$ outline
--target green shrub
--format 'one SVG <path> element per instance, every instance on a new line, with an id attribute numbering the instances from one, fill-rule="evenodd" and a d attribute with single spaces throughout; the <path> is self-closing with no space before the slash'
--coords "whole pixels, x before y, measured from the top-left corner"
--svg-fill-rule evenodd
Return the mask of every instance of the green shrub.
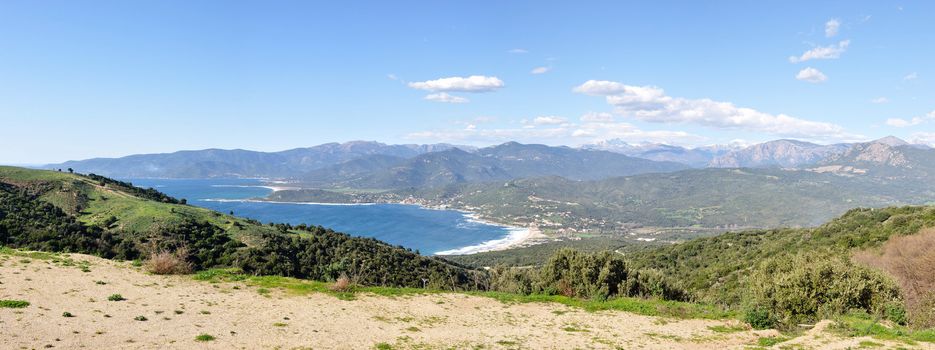
<path id="1" fill-rule="evenodd" d="M 71 313 L 66 311 L 67 312 L 63 312 L 62 316 L 68 318 L 74 317 L 75 316 Z"/>
<path id="2" fill-rule="evenodd" d="M 760 307 L 749 307 L 744 313 L 743 320 L 755 329 L 768 329 L 774 327 L 775 321 L 767 309 Z"/>
<path id="3" fill-rule="evenodd" d="M 214 336 L 207 334 L 201 334 L 195 337 L 196 342 L 197 341 L 202 342 L 212 341 L 216 339 Z"/>
<path id="4" fill-rule="evenodd" d="M 127 300 L 119 294 L 113 294 L 108 297 L 109 302 L 110 301 L 122 301 Z"/>
<path id="5" fill-rule="evenodd" d="M 20 300 L 0 300 L 0 308 L 24 308 L 30 305 L 30 303 L 26 301 Z"/>
<path id="6" fill-rule="evenodd" d="M 768 324 L 765 320 L 772 319 L 777 326 L 790 326 L 800 323 L 811 322 L 821 318 L 829 318 L 846 312 L 853 309 L 862 310 L 868 313 L 896 317 L 896 321 L 905 322 L 905 312 L 891 306 L 887 311 L 887 305 L 894 305 L 901 302 L 899 290 L 895 282 L 882 273 L 854 264 L 847 258 L 826 254 L 810 253 L 798 255 L 792 258 L 775 258 L 764 261 L 754 272 L 750 278 L 749 298 L 748 303 L 756 307 L 754 312 L 749 313 L 750 320 L 761 326 Z M 767 316 L 762 315 L 765 310 Z"/>
<path id="7" fill-rule="evenodd" d="M 675 287 L 661 272 L 652 270 L 630 270 L 622 257 L 607 251 L 595 254 L 582 253 L 571 249 L 562 249 L 554 254 L 539 272 L 538 289 L 548 294 L 559 294 L 571 297 L 577 297 L 601 300 L 617 296 L 646 297 L 657 297 L 669 300 L 687 300 L 687 295 L 679 288 Z"/>
<path id="8" fill-rule="evenodd" d="M 134 320 L 139 321 L 146 321 L 149 319 L 144 316 L 141 315 L 136 317 L 135 316 Z"/>
<path id="9" fill-rule="evenodd" d="M 887 319 L 900 325 L 906 325 L 908 321 L 907 311 L 903 303 L 895 301 L 891 301 L 884 305 L 884 314 Z"/>

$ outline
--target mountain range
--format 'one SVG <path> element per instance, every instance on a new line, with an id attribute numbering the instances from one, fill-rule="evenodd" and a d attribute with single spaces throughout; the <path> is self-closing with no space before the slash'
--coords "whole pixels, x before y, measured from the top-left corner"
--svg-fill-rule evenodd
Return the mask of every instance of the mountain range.
<path id="1" fill-rule="evenodd" d="M 344 143 L 328 143 L 306 148 L 299 148 L 276 152 L 263 152 L 237 149 L 233 150 L 213 149 L 175 152 L 171 153 L 134 155 L 118 158 L 98 158 L 45 165 L 41 167 L 59 169 L 72 168 L 83 173 L 92 173 L 121 178 L 214 178 L 231 177 L 286 178 L 299 176 L 315 169 L 372 155 L 381 155 L 406 158 L 426 153 L 442 151 L 457 147 L 473 151 L 475 147 L 444 144 L 408 145 L 389 145 L 377 142 L 361 141 L 353 141 Z"/>
<path id="2" fill-rule="evenodd" d="M 669 172 L 688 169 L 687 165 L 674 162 L 663 162 L 631 157 L 612 152 L 540 145 L 527 145 L 511 142 L 468 152 L 458 148 L 422 154 L 412 158 L 389 157 L 382 155 L 370 156 L 313 171 L 301 178 L 303 184 L 319 187 L 344 187 L 382 189 L 414 187 L 432 187 L 463 183 L 485 182 L 544 176 L 559 176 L 574 180 L 593 180 L 610 177 L 648 173 Z"/>
<path id="3" fill-rule="evenodd" d="M 92 173 L 121 178 L 218 178 L 225 177 L 289 179 L 306 184 L 323 187 L 390 188 L 437 186 L 459 183 L 482 182 L 545 176 L 559 176 L 574 180 L 593 180 L 621 176 L 679 171 L 689 168 L 765 168 L 810 169 L 842 175 L 859 175 L 874 168 L 873 173 L 882 175 L 886 171 L 869 166 L 885 160 L 890 166 L 901 165 L 915 169 L 916 173 L 927 174 L 927 155 L 933 152 L 929 146 L 910 144 L 894 136 L 863 143 L 845 143 L 826 145 L 783 139 L 742 147 L 738 145 L 718 145 L 690 148 L 657 143 L 632 145 L 618 139 L 605 141 L 574 148 L 562 146 L 549 146 L 511 142 L 483 148 L 446 144 L 408 145 L 392 145 L 369 141 L 326 144 L 277 152 L 213 149 L 157 154 L 134 155 L 120 158 L 99 158 L 46 165 L 42 168 L 64 169 L 71 168 L 83 173 Z M 917 159 L 926 164 L 913 164 L 909 158 Z"/>

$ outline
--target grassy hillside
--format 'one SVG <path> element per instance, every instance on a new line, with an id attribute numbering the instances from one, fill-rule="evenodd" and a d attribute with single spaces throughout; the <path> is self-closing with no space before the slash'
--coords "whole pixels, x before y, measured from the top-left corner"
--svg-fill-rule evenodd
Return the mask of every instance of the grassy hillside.
<path id="1" fill-rule="evenodd" d="M 182 204 L 177 200 L 154 191 L 138 189 L 127 184 L 100 177 L 0 166 L 0 243 L 7 246 L 46 250 L 80 252 L 125 259 L 134 259 L 165 251 L 187 251 L 186 260 L 197 269 L 219 266 L 233 266 L 256 274 L 273 274 L 331 281 L 344 274 L 364 284 L 422 287 L 422 278 L 429 279 L 437 288 L 458 289 L 473 286 L 473 272 L 440 259 L 424 257 L 400 247 L 396 247 L 371 239 L 353 237 L 316 226 L 262 225 L 258 222 Z"/>
<path id="2" fill-rule="evenodd" d="M 627 259 L 635 268 L 654 270 L 677 281 L 694 295 L 694 300 L 715 303 L 731 307 L 750 307 L 760 303 L 772 304 L 785 297 L 800 298 L 807 302 L 819 304 L 829 300 L 822 300 L 821 295 L 845 284 L 848 273 L 868 273 L 864 276 L 856 279 L 860 286 L 847 286 L 846 293 L 867 291 L 869 280 L 887 284 L 887 290 L 896 290 L 894 275 L 878 276 L 876 270 L 869 272 L 863 265 L 851 263 L 852 254 L 880 247 L 891 238 L 914 235 L 926 228 L 935 227 L 935 207 L 903 207 L 879 209 L 855 209 L 819 227 L 807 229 L 784 229 L 735 232 L 627 254 Z M 921 317 L 932 310 L 910 310 L 910 317 Z M 819 306 L 800 307 L 798 311 L 811 310 L 817 314 Z M 917 263 L 907 255 L 901 262 L 909 265 Z M 769 301 L 757 300 L 765 296 L 759 292 L 769 292 Z M 790 288 L 784 292 L 769 289 L 784 286 Z M 813 271 L 807 269 L 827 266 L 827 270 Z M 801 291 L 809 291 L 813 294 L 795 295 Z M 802 285 L 784 285 L 796 281 Z"/>

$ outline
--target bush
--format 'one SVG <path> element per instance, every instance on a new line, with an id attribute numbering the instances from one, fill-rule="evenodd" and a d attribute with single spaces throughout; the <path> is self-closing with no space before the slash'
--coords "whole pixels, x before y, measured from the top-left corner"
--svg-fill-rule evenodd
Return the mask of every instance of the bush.
<path id="1" fill-rule="evenodd" d="M 894 317 L 902 316 L 903 322 L 910 321 L 914 327 L 926 328 L 935 326 L 935 308 L 930 300 L 926 301 L 926 298 L 933 298 L 930 294 L 935 288 L 935 273 L 932 273 L 932 266 L 935 266 L 935 229 L 925 229 L 915 234 L 891 237 L 880 249 L 871 249 L 858 252 L 854 254 L 854 260 L 866 265 L 881 269 L 894 277 L 900 283 L 900 289 L 906 305 L 902 315 L 894 315 Z M 904 221 L 904 216 L 894 216 L 888 220 L 895 222 Z M 910 315 L 907 320 L 905 308 Z"/>
<path id="2" fill-rule="evenodd" d="M 546 293 L 600 300 L 618 296 L 642 297 L 646 298 L 655 297 L 671 300 L 683 301 L 688 299 L 687 294 L 673 284 L 661 272 L 653 270 L 631 270 L 621 257 L 610 252 L 591 254 L 583 253 L 570 249 L 562 249 L 554 254 L 539 272 L 538 289 Z"/>
<path id="3" fill-rule="evenodd" d="M 846 312 L 853 309 L 862 310 L 868 313 L 887 316 L 887 305 L 901 302 L 898 288 L 895 282 L 882 273 L 855 265 L 846 258 L 830 256 L 826 254 L 810 253 L 796 256 L 792 258 L 775 258 L 764 261 L 750 277 L 750 284 L 748 305 L 753 305 L 758 310 L 750 314 L 751 320 L 763 326 L 770 318 L 777 326 L 786 327 L 796 324 L 815 321 L 819 318 L 829 318 Z M 891 307 L 893 317 L 900 317 L 897 309 Z M 767 316 L 760 314 L 765 311 Z"/>
<path id="4" fill-rule="evenodd" d="M 755 329 L 768 329 L 773 327 L 775 323 L 769 311 L 764 308 L 760 307 L 750 307 L 744 312 L 743 321 L 745 322 Z"/>
<path id="5" fill-rule="evenodd" d="M 151 254 L 144 264 L 145 268 L 151 273 L 159 275 L 184 274 L 191 273 L 192 269 L 191 263 L 187 262 L 188 250 L 184 248 L 180 248 L 173 252 L 164 250 Z"/>
<path id="6" fill-rule="evenodd" d="M 338 277 L 330 288 L 333 291 L 340 292 L 344 292 L 349 290 L 352 288 L 353 284 L 352 280 L 345 274 L 342 274 L 339 278 Z"/>
<path id="7" fill-rule="evenodd" d="M 127 300 L 119 294 L 113 294 L 108 297 L 109 302 L 110 301 L 122 301 Z"/>
<path id="8" fill-rule="evenodd" d="M 0 300 L 0 308 L 24 308 L 30 305 L 30 303 L 26 301 L 20 300 Z"/>

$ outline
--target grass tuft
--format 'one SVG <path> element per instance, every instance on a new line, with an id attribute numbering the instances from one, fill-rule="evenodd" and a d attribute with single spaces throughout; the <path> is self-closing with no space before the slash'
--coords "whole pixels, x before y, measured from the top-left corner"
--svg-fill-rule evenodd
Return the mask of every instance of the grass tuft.
<path id="1" fill-rule="evenodd" d="M 212 341 L 216 339 L 214 336 L 207 334 L 201 334 L 195 337 L 195 339 L 196 341 L 201 342 L 205 342 Z"/>
<path id="2" fill-rule="evenodd" d="M 21 300 L 0 300 L 0 308 L 24 308 L 29 306 L 30 304 L 29 302 Z"/>

